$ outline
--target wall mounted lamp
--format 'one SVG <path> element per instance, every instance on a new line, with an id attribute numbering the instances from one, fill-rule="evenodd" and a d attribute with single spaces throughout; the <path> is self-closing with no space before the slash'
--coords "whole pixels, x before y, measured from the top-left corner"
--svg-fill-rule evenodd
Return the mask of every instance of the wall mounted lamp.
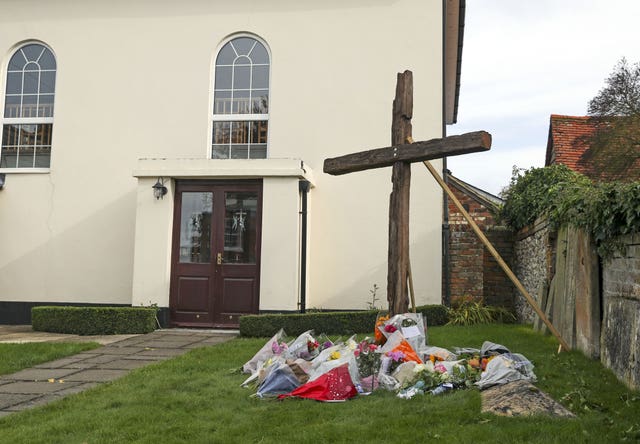
<path id="1" fill-rule="evenodd" d="M 0 191 L 4 187 L 6 179 L 6 174 L 4 173 L 0 173 Z"/>
<path id="2" fill-rule="evenodd" d="M 156 199 L 158 200 L 162 198 L 163 200 L 164 195 L 166 195 L 168 191 L 166 186 L 164 184 L 164 178 L 160 177 L 159 177 L 157 181 L 152 187 L 153 189 L 153 193 Z"/>

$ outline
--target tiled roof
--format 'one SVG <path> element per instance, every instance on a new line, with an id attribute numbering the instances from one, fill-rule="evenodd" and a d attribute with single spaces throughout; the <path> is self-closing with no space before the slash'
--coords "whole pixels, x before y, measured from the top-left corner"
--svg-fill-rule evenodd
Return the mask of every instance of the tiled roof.
<path id="1" fill-rule="evenodd" d="M 599 151 L 596 156 L 589 143 L 589 138 L 595 134 L 597 121 L 594 117 L 555 115 L 550 116 L 550 123 L 545 165 L 562 164 L 577 172 L 581 173 L 594 180 L 640 180 L 640 158 L 629 164 L 627 160 L 628 154 L 622 149 L 611 146 Z"/>
<path id="2" fill-rule="evenodd" d="M 504 203 L 503 199 L 488 192 L 463 181 L 452 175 L 450 171 L 446 170 L 447 178 L 449 184 L 457 189 L 461 192 L 467 195 L 486 207 L 495 210 Z"/>

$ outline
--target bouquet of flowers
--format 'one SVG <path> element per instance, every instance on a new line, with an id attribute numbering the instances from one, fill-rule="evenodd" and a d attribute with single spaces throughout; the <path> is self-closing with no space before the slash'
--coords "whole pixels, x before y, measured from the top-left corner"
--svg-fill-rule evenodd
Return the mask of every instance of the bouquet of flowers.
<path id="1" fill-rule="evenodd" d="M 383 334 L 381 328 L 383 329 L 386 321 L 390 318 L 388 314 L 379 314 L 375 324 L 374 330 L 375 342 L 380 345 L 383 345 L 386 341 L 386 335 Z"/>
<path id="2" fill-rule="evenodd" d="M 403 351 L 395 350 L 385 353 L 385 357 L 383 359 L 383 364 L 384 372 L 388 374 L 393 374 L 394 371 L 399 367 L 401 363 L 405 362 L 406 355 Z"/>
<path id="3" fill-rule="evenodd" d="M 387 341 L 396 331 L 401 332 L 404 337 L 416 351 L 422 349 L 426 344 L 426 332 L 424 316 L 420 313 L 406 313 L 396 315 L 379 323 L 376 323 L 376 331 L 383 335 Z"/>
<path id="4" fill-rule="evenodd" d="M 285 357 L 289 359 L 295 359 L 300 358 L 306 360 L 311 360 L 317 356 L 319 352 L 319 343 L 313 336 L 313 330 L 308 330 L 297 337 L 294 341 L 289 344 L 285 354 Z"/>
<path id="5" fill-rule="evenodd" d="M 285 335 L 284 330 L 280 329 L 270 340 L 266 342 L 260 350 L 247 362 L 243 365 L 242 370 L 244 373 L 253 374 L 257 372 L 260 367 L 262 367 L 263 363 L 267 361 L 276 355 L 280 355 L 288 345 L 283 342 Z M 284 349 L 280 348 L 284 346 Z"/>
<path id="6" fill-rule="evenodd" d="M 381 354 L 377 352 L 378 346 L 370 338 L 366 338 L 358 344 L 354 352 L 358 366 L 358 369 L 361 377 L 367 377 L 375 374 L 379 371 L 381 359 Z"/>

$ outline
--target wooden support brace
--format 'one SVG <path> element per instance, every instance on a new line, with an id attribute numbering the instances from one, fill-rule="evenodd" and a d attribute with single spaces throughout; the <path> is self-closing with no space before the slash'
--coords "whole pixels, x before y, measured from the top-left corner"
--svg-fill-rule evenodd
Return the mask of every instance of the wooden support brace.
<path id="1" fill-rule="evenodd" d="M 560 344 L 559 351 L 564 350 L 569 351 L 570 348 L 558 331 L 544 314 L 538 305 L 499 254 L 462 205 L 428 160 L 423 162 L 429 171 L 458 209 L 465 218 L 473 230 L 507 275 L 512 282 L 518 289 L 525 298 L 529 304 L 555 337 L 557 338 Z"/>
<path id="2" fill-rule="evenodd" d="M 417 312 L 415 300 L 415 296 L 412 276 L 412 272 L 410 258 L 407 263 L 407 272 L 409 291 L 412 309 L 412 312 L 415 313 Z"/>

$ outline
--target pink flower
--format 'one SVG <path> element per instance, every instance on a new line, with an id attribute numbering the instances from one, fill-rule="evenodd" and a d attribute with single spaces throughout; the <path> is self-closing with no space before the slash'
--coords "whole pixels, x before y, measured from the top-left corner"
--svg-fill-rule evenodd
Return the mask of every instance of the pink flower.
<path id="1" fill-rule="evenodd" d="M 441 364 L 437 364 L 434 366 L 434 370 L 440 373 L 446 373 L 447 371 L 445 367 Z"/>
<path id="2" fill-rule="evenodd" d="M 369 351 L 374 351 L 379 347 L 375 344 L 370 344 L 369 347 Z"/>
<path id="3" fill-rule="evenodd" d="M 387 356 L 391 358 L 393 361 L 397 362 L 401 362 L 406 356 L 403 352 L 399 351 L 392 351 L 387 353 Z"/>
<path id="4" fill-rule="evenodd" d="M 279 355 L 283 352 L 288 348 L 286 343 L 282 342 L 279 346 L 278 343 L 274 341 L 272 344 L 272 351 L 275 355 Z"/>
<path id="5" fill-rule="evenodd" d="M 395 332 L 397 329 L 394 325 L 390 324 L 389 324 L 385 326 L 384 329 L 386 332 L 391 333 Z"/>

